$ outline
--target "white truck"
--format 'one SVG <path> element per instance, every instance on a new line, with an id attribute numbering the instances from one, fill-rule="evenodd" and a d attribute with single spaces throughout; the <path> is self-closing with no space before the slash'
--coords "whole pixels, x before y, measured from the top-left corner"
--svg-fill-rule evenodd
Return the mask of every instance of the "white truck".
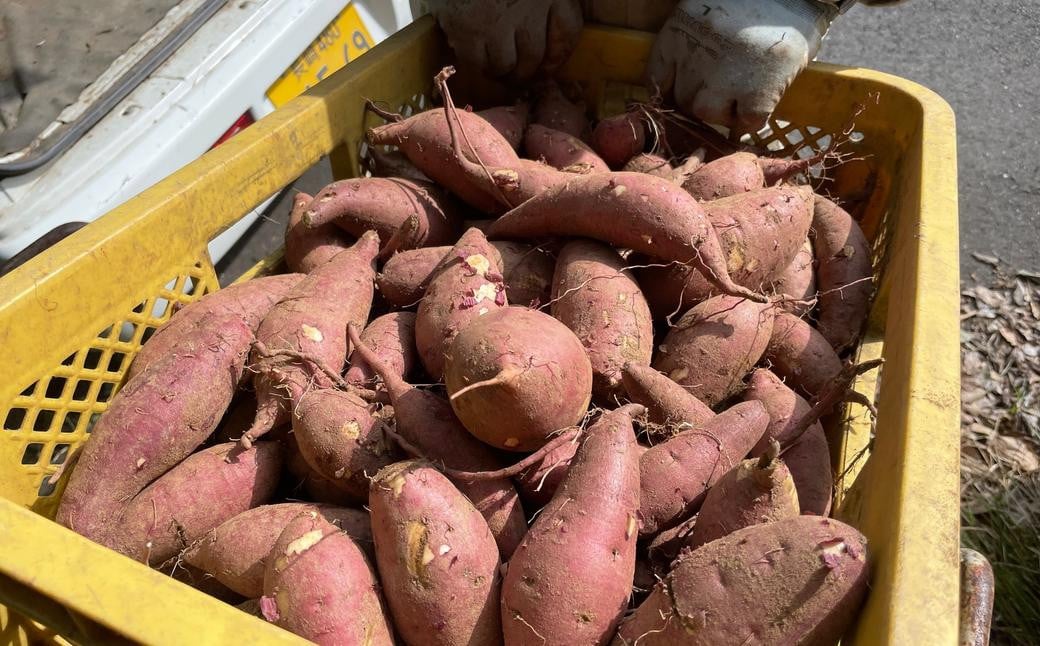
<path id="1" fill-rule="evenodd" d="M 0 158 L 0 264 L 21 262 L 81 225 L 106 213 L 307 89 L 412 20 L 409 0 L 184 0 L 178 3 L 121 56 L 25 148 Z M 270 199 L 210 244 L 211 257 L 217 262 L 270 203 Z M 71 0 L 89 5 L 94 0 Z"/>

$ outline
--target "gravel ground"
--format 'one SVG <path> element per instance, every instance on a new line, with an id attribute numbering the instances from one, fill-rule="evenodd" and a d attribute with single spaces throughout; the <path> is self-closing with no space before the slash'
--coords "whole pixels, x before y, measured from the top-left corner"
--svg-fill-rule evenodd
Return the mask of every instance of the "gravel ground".
<path id="1" fill-rule="evenodd" d="M 1040 113 L 1035 109 L 1040 102 L 1040 59 L 1032 55 L 1040 46 L 1040 3 L 1017 0 L 962 1 L 912 0 L 892 8 L 873 8 L 857 5 L 835 23 L 819 56 L 821 60 L 882 70 L 916 81 L 941 94 L 953 107 L 957 117 L 960 187 L 961 268 L 964 275 L 979 267 L 969 252 L 997 255 L 1012 267 L 1040 268 Z"/>

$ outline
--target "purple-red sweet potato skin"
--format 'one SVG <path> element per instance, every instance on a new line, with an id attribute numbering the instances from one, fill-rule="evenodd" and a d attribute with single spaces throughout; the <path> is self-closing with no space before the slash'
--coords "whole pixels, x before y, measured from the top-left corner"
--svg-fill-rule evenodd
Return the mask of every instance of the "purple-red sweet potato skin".
<path id="1" fill-rule="evenodd" d="M 631 363 L 624 366 L 622 376 L 623 385 L 630 400 L 643 405 L 647 410 L 648 418 L 651 423 L 664 427 L 660 433 L 650 433 L 656 437 L 669 436 L 675 432 L 701 426 L 715 416 L 714 411 L 680 385 L 662 373 L 648 366 Z"/>
<path id="2" fill-rule="evenodd" d="M 805 302 L 792 301 L 783 303 L 784 309 L 796 315 L 803 315 L 812 309 L 811 299 L 816 298 L 817 292 L 812 243 L 807 239 L 791 263 L 773 281 L 773 291 L 779 295 L 786 295 Z"/>
<path id="3" fill-rule="evenodd" d="M 548 302 L 555 263 L 554 259 L 548 251 L 528 244 L 509 241 L 494 241 L 490 243 L 499 253 L 507 300 L 512 303 L 527 306 L 535 302 L 542 303 Z M 451 251 L 451 247 L 428 247 L 398 253 L 389 259 L 377 279 L 381 295 L 386 302 L 395 307 L 407 307 L 417 304 L 424 295 L 428 281 L 441 262 Z"/>
<path id="4" fill-rule="evenodd" d="M 607 172 L 611 169 L 601 157 L 579 138 L 538 124 L 530 124 L 524 134 L 524 146 L 529 158 L 537 160 L 542 159 L 549 165 L 561 170 L 572 170 L 576 172 Z"/>
<path id="5" fill-rule="evenodd" d="M 451 482 L 431 465 L 416 461 L 398 463 L 383 469 L 373 478 L 369 497 L 377 564 L 384 592 L 396 629 L 406 643 L 415 646 L 451 646 L 467 644 L 501 644 L 499 552 L 492 534 L 480 513 Z"/>
<path id="6" fill-rule="evenodd" d="M 159 328 L 155 332 L 138 352 L 127 372 L 127 381 L 145 369 L 148 365 L 169 355 L 173 346 L 192 334 L 199 320 L 205 317 L 231 315 L 240 317 L 250 330 L 255 331 L 268 311 L 291 290 L 305 276 L 296 273 L 257 278 L 241 283 L 232 285 L 207 295 L 175 312 L 168 322 Z"/>
<path id="7" fill-rule="evenodd" d="M 744 401 L 761 401 L 770 417 L 770 422 L 764 435 L 751 451 L 759 454 L 767 448 L 771 439 L 777 441 L 783 449 L 788 446 L 799 422 L 811 409 L 807 401 L 788 387 L 784 382 L 768 369 L 758 368 L 753 371 L 748 380 L 748 386 L 742 396 Z"/>
<path id="8" fill-rule="evenodd" d="M 772 522 L 799 515 L 799 504 L 794 482 L 787 467 L 781 459 L 775 458 L 766 465 L 761 464 L 759 457 L 752 457 L 728 472 L 709 490 L 700 509 L 688 545 L 695 548 L 748 526 Z"/>
<path id="9" fill-rule="evenodd" d="M 635 570 L 639 492 L 639 461 L 631 418 L 643 413 L 640 405 L 628 405 L 602 415 L 584 437 L 569 470 L 556 495 L 535 520 L 523 542 L 510 561 L 502 587 L 502 621 L 506 644 L 545 644 L 545 636 L 558 644 L 607 644 L 628 603 Z"/>
<path id="10" fill-rule="evenodd" d="M 461 223 L 460 206 L 443 191 L 432 183 L 398 178 L 362 177 L 337 181 L 323 188 L 307 206 L 303 218 L 305 225 L 319 230 L 331 223 L 355 237 L 359 237 L 367 230 L 377 231 L 384 248 L 409 218 L 415 218 L 415 229 L 401 249 L 449 244 L 458 236 Z"/>
<path id="11" fill-rule="evenodd" d="M 809 187 L 779 186 L 765 188 L 704 203 L 703 208 L 717 236 L 726 259 L 727 272 L 736 284 L 758 291 L 766 291 L 784 272 L 799 253 L 808 235 L 813 213 L 813 195 Z M 691 267 L 675 266 L 671 267 L 648 267 L 639 272 L 640 279 L 649 285 L 647 296 L 655 313 L 660 316 L 705 299 L 720 292 L 702 274 Z"/>
<path id="12" fill-rule="evenodd" d="M 783 456 L 793 479 L 798 493 L 801 513 L 822 516 L 829 516 L 834 490 L 834 483 L 829 448 L 826 436 L 822 428 L 817 424 L 810 428 L 792 445 L 786 451 Z"/>
<path id="13" fill-rule="evenodd" d="M 257 598 L 263 594 L 264 573 L 268 556 L 282 531 L 296 517 L 306 512 L 316 512 L 346 532 L 366 554 L 372 554 L 372 539 L 369 514 L 363 510 L 308 503 L 291 502 L 261 506 L 241 513 L 214 528 L 183 554 L 186 562 L 208 573 L 230 589 L 248 598 Z"/>
<path id="14" fill-rule="evenodd" d="M 406 380 L 419 361 L 415 344 L 415 313 L 403 311 L 388 313 L 373 319 L 361 333 L 361 340 L 370 348 L 378 354 L 397 375 Z M 349 368 L 343 377 L 347 383 L 364 387 L 372 387 L 378 376 L 355 350 L 349 358 Z"/>
<path id="15" fill-rule="evenodd" d="M 475 114 L 489 123 L 498 133 L 502 135 L 514 150 L 518 150 L 522 142 L 529 115 L 529 106 L 525 102 L 509 106 L 496 106 L 475 112 Z"/>
<path id="16" fill-rule="evenodd" d="M 765 177 L 756 155 L 746 152 L 736 152 L 701 165 L 683 181 L 682 186 L 696 199 L 706 201 L 737 195 L 765 187 Z"/>
<path id="17" fill-rule="evenodd" d="M 437 381 L 443 376 L 445 355 L 456 335 L 477 319 L 506 305 L 506 297 L 499 254 L 488 242 L 483 233 L 472 227 L 458 241 L 430 279 L 417 313 L 415 331 L 419 356 L 428 374 Z"/>
<path id="18" fill-rule="evenodd" d="M 820 292 L 818 326 L 822 334 L 839 353 L 855 342 L 868 314 L 873 290 L 872 271 L 870 247 L 860 227 L 845 210 L 826 198 L 817 195 L 812 226 L 816 254 L 819 262 L 818 279 Z"/>
<path id="19" fill-rule="evenodd" d="M 367 137 L 370 144 L 398 146 L 419 169 L 439 185 L 454 193 L 471 206 L 488 213 L 501 211 L 496 198 L 471 184 L 452 148 L 445 111 L 435 107 L 396 123 L 389 123 L 369 130 Z M 490 124 L 482 117 L 463 110 L 456 110 L 462 129 L 474 147 L 476 154 L 486 166 L 500 168 L 513 167 L 519 159 L 509 142 Z"/>
<path id="20" fill-rule="evenodd" d="M 288 433 L 281 439 L 286 453 L 286 466 L 283 486 L 286 491 L 286 495 L 289 500 L 305 500 L 332 505 L 343 506 L 351 504 L 351 497 L 331 481 L 317 473 L 304 458 L 300 451 L 294 434 Z"/>
<path id="21" fill-rule="evenodd" d="M 751 450 L 754 455 L 766 449 L 769 439 L 775 439 L 784 449 L 783 458 L 794 480 L 802 514 L 828 515 L 831 507 L 833 482 L 828 445 L 824 431 L 819 422 L 815 423 L 791 445 L 791 439 L 799 421 L 811 410 L 808 402 L 788 387 L 771 370 L 757 369 L 751 375 L 747 389 L 742 396 L 745 401 L 756 400 L 762 403 L 770 417 L 770 421 L 762 440 Z"/>
<path id="22" fill-rule="evenodd" d="M 156 566 L 175 556 L 218 525 L 242 512 L 267 502 L 275 491 L 283 463 L 281 446 L 275 442 L 262 442 L 245 451 L 233 443 L 220 444 L 192 455 L 144 489 L 127 507 L 121 518 L 110 531 L 106 544 L 131 558 Z"/>
<path id="23" fill-rule="evenodd" d="M 579 446 L 578 441 L 570 441 L 562 444 L 547 452 L 543 458 L 513 478 L 522 499 L 530 512 L 540 509 L 549 503 L 565 477 Z"/>
<path id="24" fill-rule="evenodd" d="M 841 361 L 828 342 L 819 332 L 803 319 L 782 311 L 775 317 L 770 339 L 764 356 L 771 364 L 772 371 L 792 388 L 811 398 L 816 397 L 835 381 L 842 369 Z"/>
<path id="25" fill-rule="evenodd" d="M 236 391 L 253 337 L 252 332 L 239 316 L 224 316 L 200 320 L 195 329 L 163 357 L 131 379 L 115 397 L 93 429 L 90 439 L 83 447 L 57 510 L 57 522 L 97 542 L 102 542 L 131 499 L 149 484 L 177 464 L 203 443 L 216 427 Z"/>
<path id="26" fill-rule="evenodd" d="M 763 355 L 769 342 L 773 325 L 774 309 L 771 305 L 758 303 L 742 298 L 722 295 L 711 298 L 693 307 L 670 329 L 653 363 L 653 367 L 681 385 L 708 406 L 714 406 L 742 389 L 744 377 Z"/>
<path id="27" fill-rule="evenodd" d="M 642 153 L 630 159 L 625 165 L 622 170 L 630 172 L 640 172 L 657 176 L 665 179 L 672 180 L 674 176 L 675 171 L 666 158 L 650 153 Z"/>
<path id="28" fill-rule="evenodd" d="M 627 113 L 603 119 L 598 122 L 590 137 L 591 146 L 611 168 L 620 169 L 633 157 L 643 151 L 646 143 L 646 128 L 642 120 L 637 114 Z"/>
<path id="29" fill-rule="evenodd" d="M 570 101 L 556 84 L 552 83 L 545 88 L 538 99 L 535 106 L 533 122 L 568 134 L 574 137 L 581 138 L 588 128 L 588 120 L 585 113 L 585 105 Z"/>
<path id="30" fill-rule="evenodd" d="M 509 303 L 522 306 L 531 306 L 535 303 L 543 304 L 547 302 L 550 296 L 555 264 L 553 256 L 545 249 L 522 243 L 509 241 L 494 241 L 490 243 L 500 252 L 507 299 Z"/>
<path id="31" fill-rule="evenodd" d="M 340 370 L 346 359 L 346 325 L 352 322 L 362 327 L 367 321 L 373 298 L 375 269 L 374 262 L 380 240 L 374 232 L 367 232 L 354 245 L 308 275 L 266 315 L 257 332 L 256 339 L 266 344 L 266 351 L 291 350 L 319 359 L 333 370 Z M 261 434 L 273 426 L 289 420 L 289 403 L 297 400 L 308 389 L 333 387 L 331 379 L 310 361 L 288 356 L 264 356 L 258 347 L 253 349 L 250 358 L 258 404 L 257 427 Z"/>
<path id="32" fill-rule="evenodd" d="M 418 304 L 425 293 L 428 281 L 447 254 L 451 252 L 451 247 L 427 247 L 409 250 L 394 254 L 384 265 L 376 280 L 380 295 L 389 304 L 394 307 L 409 307 Z"/>
<path id="33" fill-rule="evenodd" d="M 350 339 L 383 379 L 393 406 L 397 433 L 416 448 L 428 459 L 445 464 L 450 468 L 468 471 L 482 471 L 497 470 L 503 466 L 490 449 L 468 433 L 456 417 L 449 402 L 434 393 L 413 387 L 391 373 L 383 362 L 364 345 L 351 328 Z M 519 544 L 527 528 L 519 497 L 510 479 L 471 482 L 457 481 L 456 485 L 473 503 L 485 519 L 496 540 L 503 560 L 507 560 Z"/>
<path id="34" fill-rule="evenodd" d="M 551 314 L 574 332 L 586 350 L 593 369 L 593 394 L 597 402 L 608 405 L 623 396 L 622 370 L 627 362 L 649 366 L 653 351 L 653 323 L 650 311 L 639 287 L 630 271 L 626 270 L 624 259 L 610 246 L 591 240 L 576 240 L 566 244 L 559 253 L 553 284 Z"/>
<path id="35" fill-rule="evenodd" d="M 399 453 L 384 433 L 385 423 L 374 415 L 374 408 L 351 393 L 333 389 L 318 389 L 305 392 L 292 410 L 293 431 L 300 451 L 307 463 L 319 474 L 344 491 L 353 503 L 364 504 L 367 500 L 370 477 L 380 469 L 399 459 Z"/>
<path id="36" fill-rule="evenodd" d="M 304 214 L 314 197 L 301 192 L 293 196 L 293 203 L 285 234 L 285 262 L 291 271 L 305 274 L 326 263 L 337 254 L 352 245 L 352 238 L 332 223 L 328 223 L 318 227 L 310 228 L 304 221 Z"/>
<path id="37" fill-rule="evenodd" d="M 731 290 L 735 287 L 726 267 L 726 259 L 716 234 L 702 206 L 679 187 L 666 179 L 642 173 L 613 172 L 605 173 L 573 174 L 567 181 L 546 190 L 503 215 L 490 226 L 488 235 L 492 238 L 537 238 L 549 236 L 568 236 L 592 238 L 622 248 L 632 249 L 662 260 L 689 263 L 711 272 L 717 282 Z"/>
<path id="38" fill-rule="evenodd" d="M 641 489 L 639 513 L 641 520 L 640 534 L 649 536 L 680 523 L 698 510 L 708 489 L 728 471 L 738 464 L 764 433 L 770 419 L 760 402 L 742 402 L 719 414 L 699 428 L 685 431 L 647 450 L 640 459 Z"/>
<path id="39" fill-rule="evenodd" d="M 480 440 L 494 447 L 514 451 L 531 451 L 543 446 L 553 432 L 578 424 L 586 412 L 590 401 L 593 376 L 591 364 L 582 343 L 565 325 L 540 311 L 513 306 L 495 310 L 474 320 L 456 336 L 448 351 L 444 372 L 444 378 L 454 411 L 467 430 Z M 502 376 L 501 381 L 458 394 L 464 387 Z"/>
<path id="40" fill-rule="evenodd" d="M 363 553 L 348 535 L 314 511 L 298 516 L 287 525 L 278 538 L 267 561 L 261 610 L 267 619 L 305 639 L 327 646 L 393 646 L 392 629 L 385 614 L 375 574 Z"/>
<path id="41" fill-rule="evenodd" d="M 737 645 L 746 643 L 750 636 L 758 644 L 834 644 L 854 620 L 867 590 L 868 575 L 866 538 L 855 529 L 837 521 L 809 516 L 801 516 L 772 523 L 745 528 L 680 557 L 665 579 L 659 583 L 652 594 L 621 625 L 613 646 Z"/>

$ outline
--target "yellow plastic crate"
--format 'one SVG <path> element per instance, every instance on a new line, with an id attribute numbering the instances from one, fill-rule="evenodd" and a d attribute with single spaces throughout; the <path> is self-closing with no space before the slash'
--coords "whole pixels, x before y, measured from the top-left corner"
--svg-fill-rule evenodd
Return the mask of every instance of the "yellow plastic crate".
<path id="1" fill-rule="evenodd" d="M 400 32 L 301 97 L 0 280 L 0 325 L 6 366 L 0 392 L 0 603 L 0 635 L 7 643 L 73 642 L 108 643 L 119 637 L 147 643 L 274 643 L 300 640 L 58 526 L 50 520 L 64 484 L 50 485 L 50 475 L 89 435 L 89 425 L 116 392 L 144 334 L 169 317 L 171 303 L 192 301 L 218 287 L 206 243 L 328 153 L 338 177 L 358 175 L 363 131 L 377 120 L 363 112 L 363 97 L 419 108 L 427 105 L 432 79 L 451 54 L 428 17 Z M 958 229 L 954 119 L 948 104 L 925 87 L 878 72 L 814 64 L 794 82 L 761 142 L 790 153 L 842 129 L 854 104 L 877 92 L 878 102 L 855 120 L 853 141 L 846 149 L 861 159 L 837 168 L 829 186 L 839 196 L 862 188 L 864 167 L 877 173 L 875 190 L 861 209 L 864 227 L 874 244 L 881 285 L 860 358 L 885 357 L 881 380 L 876 373 L 859 380 L 858 389 L 876 399 L 879 415 L 874 428 L 858 406 L 830 429 L 839 481 L 837 514 L 868 535 L 874 565 L 869 600 L 848 642 L 860 644 L 954 644 L 957 636 L 959 497 Z M 644 33 L 590 27 L 564 73 L 583 84 L 590 105 L 602 106 L 640 81 L 652 37 Z"/>

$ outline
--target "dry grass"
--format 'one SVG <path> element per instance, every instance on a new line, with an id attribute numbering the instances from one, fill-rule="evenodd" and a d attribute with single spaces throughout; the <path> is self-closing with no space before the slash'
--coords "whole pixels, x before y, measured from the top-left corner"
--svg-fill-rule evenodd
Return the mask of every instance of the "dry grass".
<path id="1" fill-rule="evenodd" d="M 992 261 L 993 272 L 984 276 L 971 275 L 962 292 L 962 542 L 990 558 L 997 577 L 993 643 L 1037 643 L 1040 618 L 1040 422 L 1040 276 L 1025 272 L 1011 273 Z"/>

